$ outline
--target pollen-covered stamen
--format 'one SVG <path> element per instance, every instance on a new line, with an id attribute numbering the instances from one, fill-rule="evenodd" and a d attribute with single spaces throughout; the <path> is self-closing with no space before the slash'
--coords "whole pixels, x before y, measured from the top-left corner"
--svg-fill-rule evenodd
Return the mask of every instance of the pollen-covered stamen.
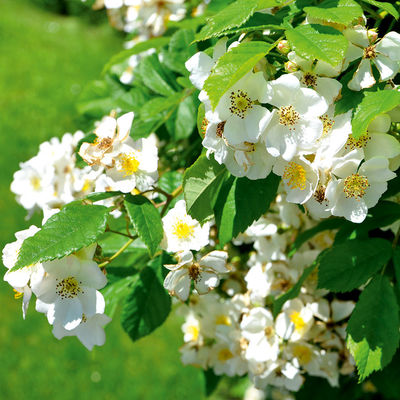
<path id="1" fill-rule="evenodd" d="M 322 185 L 318 187 L 314 193 L 314 198 L 318 203 L 322 204 L 325 200 L 325 193 L 326 189 L 325 186 Z"/>
<path id="2" fill-rule="evenodd" d="M 278 112 L 279 116 L 279 123 L 282 125 L 289 127 L 289 129 L 293 128 L 296 123 L 300 120 L 300 116 L 298 112 L 296 112 L 293 106 L 289 104 L 289 106 L 279 108 Z"/>
<path id="3" fill-rule="evenodd" d="M 225 362 L 234 357 L 234 356 L 231 351 L 227 348 L 223 348 L 225 349 L 221 349 L 218 353 L 218 355 L 217 357 L 219 361 L 224 362 Z"/>
<path id="4" fill-rule="evenodd" d="M 284 171 L 283 179 L 288 181 L 285 183 L 292 189 L 297 189 L 304 190 L 306 186 L 306 172 L 303 166 L 294 162 L 289 162 Z"/>
<path id="5" fill-rule="evenodd" d="M 290 314 L 290 319 L 291 321 L 294 325 L 296 331 L 300 331 L 303 330 L 306 324 L 302 317 L 300 316 L 300 312 L 295 311 Z"/>
<path id="6" fill-rule="evenodd" d="M 252 101 L 251 99 L 246 92 L 241 90 L 237 90 L 236 92 L 231 92 L 230 99 L 231 103 L 231 107 L 229 109 L 231 113 L 236 115 L 243 119 L 246 115 L 247 111 L 253 107 Z"/>
<path id="7" fill-rule="evenodd" d="M 130 153 L 128 154 L 123 154 L 121 158 L 121 168 L 125 173 L 124 177 L 125 176 L 129 176 L 135 173 L 136 173 L 139 168 L 140 163 L 139 162 L 135 157 L 134 153 Z"/>
<path id="8" fill-rule="evenodd" d="M 346 143 L 345 147 L 348 151 L 349 150 L 361 149 L 365 147 L 367 143 L 371 140 L 371 137 L 367 132 L 363 134 L 357 139 L 355 139 L 351 134 L 349 137 Z"/>
<path id="9" fill-rule="evenodd" d="M 39 177 L 35 176 L 33 176 L 32 178 L 31 176 L 30 182 L 34 190 L 37 191 L 41 189 L 41 181 Z"/>
<path id="10" fill-rule="evenodd" d="M 99 150 L 106 150 L 112 145 L 113 141 L 113 139 L 111 138 L 107 138 L 107 137 L 100 140 L 99 141 L 97 137 L 93 144 L 97 146 Z"/>
<path id="11" fill-rule="evenodd" d="M 301 365 L 305 365 L 309 363 L 311 361 L 312 357 L 312 352 L 309 347 L 302 345 L 296 345 L 293 350 L 293 356 L 298 359 L 298 360 Z"/>
<path id="12" fill-rule="evenodd" d="M 218 123 L 216 130 L 216 135 L 221 138 L 223 137 L 224 127 L 226 123 L 226 121 L 221 121 L 223 122 Z"/>
<path id="13" fill-rule="evenodd" d="M 326 114 L 319 117 L 323 124 L 323 130 L 322 137 L 324 137 L 328 135 L 332 129 L 335 122 L 335 121 L 329 118 Z"/>
<path id="14" fill-rule="evenodd" d="M 306 72 L 302 78 L 301 82 L 308 87 L 313 87 L 311 88 L 316 89 L 317 85 L 317 76 L 314 74 L 310 72 Z"/>
<path id="15" fill-rule="evenodd" d="M 206 118 L 203 118 L 201 125 L 201 131 L 202 137 L 204 137 L 206 133 L 206 132 L 209 122 Z"/>
<path id="16" fill-rule="evenodd" d="M 83 312 L 82 317 L 81 325 L 83 323 L 85 323 L 87 322 L 87 318 L 85 314 Z"/>
<path id="17" fill-rule="evenodd" d="M 68 277 L 61 280 L 57 279 L 56 291 L 59 296 L 63 299 L 69 299 L 74 298 L 79 295 L 77 294 L 84 293 L 81 288 L 80 286 L 83 282 L 78 282 L 76 278 L 74 277 Z"/>
<path id="18" fill-rule="evenodd" d="M 273 327 L 271 326 L 267 326 L 264 330 L 265 336 L 268 338 L 272 338 L 270 337 L 274 336 L 275 331 Z"/>
<path id="19" fill-rule="evenodd" d="M 345 179 L 344 184 L 344 188 L 343 190 L 345 194 L 346 198 L 353 198 L 357 200 L 361 199 L 365 195 L 366 189 L 371 185 L 369 185 L 367 177 L 360 175 L 357 173 L 349 176 Z"/>
<path id="20" fill-rule="evenodd" d="M 196 282 L 199 280 L 201 270 L 199 264 L 195 263 L 194 263 L 189 267 L 188 272 L 188 274 L 191 279 Z"/>
<path id="21" fill-rule="evenodd" d="M 172 233 L 180 239 L 186 239 L 194 235 L 194 226 L 188 224 L 182 220 L 178 220 L 175 224 Z"/>
<path id="22" fill-rule="evenodd" d="M 375 59 L 376 57 L 376 46 L 374 45 L 373 45 L 366 47 L 364 50 L 363 58 L 366 59 Z"/>

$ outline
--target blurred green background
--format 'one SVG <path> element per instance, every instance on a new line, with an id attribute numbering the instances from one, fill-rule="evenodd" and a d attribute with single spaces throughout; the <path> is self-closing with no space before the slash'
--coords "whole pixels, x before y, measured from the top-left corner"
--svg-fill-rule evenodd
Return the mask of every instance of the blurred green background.
<path id="1" fill-rule="evenodd" d="M 1 90 L 0 95 L 0 145 L 2 157 L 0 159 L 1 183 L 0 210 L 2 218 L 0 240 L 1 247 L 14 240 L 14 232 L 27 228 L 32 223 L 40 223 L 38 216 L 30 221 L 25 220 L 26 211 L 17 205 L 9 187 L 19 163 L 37 154 L 39 143 L 67 132 L 73 132 L 82 126 L 74 105 L 85 83 L 99 77 L 103 66 L 111 56 L 122 48 L 123 37 L 109 27 L 102 13 L 79 16 L 68 16 L 55 13 L 38 5 L 39 0 L 2 0 L 0 15 L 0 52 L 2 60 L 0 71 Z M 89 352 L 74 338 L 55 339 L 44 315 L 35 312 L 33 300 L 25 322 L 22 318 L 21 300 L 14 300 L 12 288 L 0 279 L 0 300 L 2 312 L 0 335 L 0 399 L 15 400 L 55 399 L 59 400 L 112 399 L 203 399 L 203 373 L 194 367 L 183 367 L 180 362 L 178 349 L 182 342 L 180 322 L 171 315 L 166 324 L 149 337 L 133 343 L 123 331 L 117 318 L 106 328 L 107 338 L 106 345 Z M 223 387 L 215 398 L 226 398 Z"/>

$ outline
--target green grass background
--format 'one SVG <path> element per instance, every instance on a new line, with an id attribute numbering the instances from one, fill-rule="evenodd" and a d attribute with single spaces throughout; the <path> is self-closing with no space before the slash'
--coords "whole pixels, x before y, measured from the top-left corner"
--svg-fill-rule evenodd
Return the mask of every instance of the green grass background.
<path id="1" fill-rule="evenodd" d="M 79 129 L 81 123 L 74 105 L 85 82 L 99 77 L 102 67 L 113 54 L 121 49 L 123 39 L 105 23 L 95 24 L 86 18 L 56 15 L 38 7 L 27 0 L 2 0 L 0 15 L 0 86 L 0 183 L 1 187 L 0 206 L 0 247 L 14 240 L 14 232 L 27 228 L 31 222 L 38 223 L 38 217 L 32 221 L 25 221 L 26 211 L 18 206 L 9 188 L 13 173 L 21 162 L 37 154 L 39 142 Z M 178 349 L 182 342 L 179 321 L 171 316 L 165 325 L 150 336 L 133 344 L 123 331 L 117 318 L 106 328 L 107 338 L 106 345 L 89 352 L 74 338 L 55 339 L 44 315 L 37 313 L 32 302 L 26 321 L 22 319 L 20 300 L 14 300 L 12 289 L 0 279 L 1 322 L 0 335 L 0 399 L 15 400 L 55 399 L 59 400 L 114 399 L 188 399 L 195 400 L 203 398 L 203 375 L 197 368 L 181 366 Z M 213 398 L 227 398 L 222 393 Z"/>

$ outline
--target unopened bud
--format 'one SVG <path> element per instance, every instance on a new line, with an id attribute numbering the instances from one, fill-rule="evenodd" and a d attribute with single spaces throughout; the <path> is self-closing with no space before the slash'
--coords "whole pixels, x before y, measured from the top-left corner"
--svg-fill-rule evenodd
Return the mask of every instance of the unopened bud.
<path id="1" fill-rule="evenodd" d="M 289 73 L 296 72 L 299 68 L 297 64 L 292 61 L 288 61 L 284 64 L 285 66 L 285 70 Z"/>
<path id="2" fill-rule="evenodd" d="M 378 34 L 376 30 L 377 29 L 369 29 L 367 32 L 367 36 L 370 43 L 375 43 L 378 38 Z"/>
<path id="3" fill-rule="evenodd" d="M 288 41 L 286 40 L 282 40 L 278 42 L 277 48 L 280 53 L 285 55 L 289 53 L 290 49 L 290 46 Z"/>

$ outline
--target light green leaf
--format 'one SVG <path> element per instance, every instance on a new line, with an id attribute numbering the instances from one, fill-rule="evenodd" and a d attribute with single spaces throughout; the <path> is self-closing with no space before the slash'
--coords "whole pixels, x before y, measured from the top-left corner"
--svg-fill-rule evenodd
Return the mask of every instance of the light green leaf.
<path id="1" fill-rule="evenodd" d="M 165 321 L 169 314 L 171 309 L 171 299 L 169 295 L 163 287 L 162 265 L 164 264 L 162 255 L 153 261 L 151 266 L 144 268 L 141 272 L 139 278 L 133 285 L 133 289 L 128 297 L 127 297 L 121 313 L 121 322 L 124 329 L 134 342 L 135 341 L 151 333 Z"/>
<path id="2" fill-rule="evenodd" d="M 346 26 L 348 26 L 362 19 L 363 13 L 361 6 L 352 0 L 327 0 L 315 7 L 305 7 L 304 9 L 310 22 L 314 22 L 319 23 L 324 21 L 326 22 L 340 24 Z"/>
<path id="3" fill-rule="evenodd" d="M 175 140 L 179 140 L 187 138 L 191 135 L 196 125 L 196 117 L 197 107 L 195 98 L 193 96 L 189 96 L 179 103 L 176 111 L 167 122 L 166 126 L 171 135 Z"/>
<path id="4" fill-rule="evenodd" d="M 286 34 L 287 38 L 292 48 L 300 56 L 307 59 L 316 59 L 324 61 L 334 66 L 338 65 L 342 62 L 348 46 L 348 42 L 342 33 L 332 27 L 315 24 L 299 25 L 298 27 L 291 29 L 287 29 Z"/>
<path id="5" fill-rule="evenodd" d="M 334 292 L 346 292 L 357 288 L 363 284 L 390 260 L 391 256 L 391 245 L 389 241 L 378 238 L 372 238 L 368 240 L 349 240 L 334 246 L 323 253 L 319 258 L 318 287 L 328 289 Z"/>
<path id="6" fill-rule="evenodd" d="M 88 194 L 85 198 L 85 199 L 95 202 L 110 198 L 122 195 L 123 193 L 116 191 L 112 191 L 108 192 L 95 192 Z"/>
<path id="7" fill-rule="evenodd" d="M 152 54 L 151 56 L 148 56 L 142 59 L 139 66 L 140 75 L 143 80 L 144 84 L 149 88 L 155 92 L 164 96 L 172 96 L 175 92 L 174 87 L 173 78 L 166 68 L 161 64 L 156 54 Z"/>
<path id="8" fill-rule="evenodd" d="M 139 195 L 133 196 L 131 194 L 126 195 L 124 204 L 134 227 L 140 237 L 147 247 L 151 256 L 153 256 L 157 250 L 160 243 L 163 237 L 163 229 L 160 214 L 151 202 L 143 196 Z"/>
<path id="9" fill-rule="evenodd" d="M 206 24 L 196 36 L 196 41 L 202 41 L 219 35 L 229 29 L 243 24 L 248 20 L 258 7 L 257 1 L 242 0 L 238 0 L 223 9 L 212 17 L 208 18 Z"/>
<path id="10" fill-rule="evenodd" d="M 49 218 L 40 231 L 33 236 L 26 239 L 21 248 L 17 262 L 13 268 L 15 270 L 40 262 L 48 261 L 62 258 L 94 243 L 99 236 L 105 231 L 107 219 L 109 211 L 107 207 L 96 205 L 85 205 L 73 203 L 66 206 L 58 213 Z"/>
<path id="11" fill-rule="evenodd" d="M 399 13 L 396 9 L 391 3 L 387 2 L 378 1 L 372 0 L 360 0 L 366 3 L 370 4 L 384 10 L 390 14 L 396 19 L 399 19 Z"/>
<path id="12" fill-rule="evenodd" d="M 214 212 L 219 233 L 219 241 L 222 246 L 240 233 L 245 231 L 252 223 L 260 218 L 269 208 L 270 204 L 275 198 L 280 179 L 272 173 L 266 179 L 250 180 L 246 178 L 239 178 L 231 177 L 225 181 L 218 195 L 214 209 Z"/>
<path id="13" fill-rule="evenodd" d="M 394 291 L 389 279 L 385 276 L 376 276 L 361 294 L 347 326 L 347 345 L 356 362 L 359 375 L 359 380 L 362 381 L 374 371 L 379 370 L 386 366 L 391 360 L 397 349 L 399 342 L 399 309 Z"/>
<path id="14" fill-rule="evenodd" d="M 205 155 L 201 155 L 192 166 L 185 171 L 183 182 L 184 195 L 188 214 L 200 222 L 204 221 L 213 215 L 213 209 L 217 196 L 222 184 L 228 175 L 226 168 L 222 165 L 218 164 L 214 159 L 208 159 Z"/>
<path id="15" fill-rule="evenodd" d="M 270 44 L 263 42 L 252 41 L 254 42 L 244 42 L 233 48 L 228 52 L 219 58 L 211 73 L 204 84 L 204 89 L 207 93 L 210 99 L 212 107 L 215 109 L 223 94 L 255 66 L 257 62 L 265 56 L 270 50 L 274 48 L 275 44 Z"/>
<path id="16" fill-rule="evenodd" d="M 375 92 L 365 92 L 363 98 L 357 107 L 353 115 L 352 124 L 352 136 L 357 139 L 358 138 L 367 131 L 368 126 L 375 117 L 391 110 L 400 104 L 400 92 L 393 90 L 383 90 Z"/>
<path id="17" fill-rule="evenodd" d="M 170 171 L 166 172 L 159 178 L 158 185 L 160 188 L 170 194 L 182 184 L 183 176 L 184 175 L 180 172 L 176 171 Z"/>

